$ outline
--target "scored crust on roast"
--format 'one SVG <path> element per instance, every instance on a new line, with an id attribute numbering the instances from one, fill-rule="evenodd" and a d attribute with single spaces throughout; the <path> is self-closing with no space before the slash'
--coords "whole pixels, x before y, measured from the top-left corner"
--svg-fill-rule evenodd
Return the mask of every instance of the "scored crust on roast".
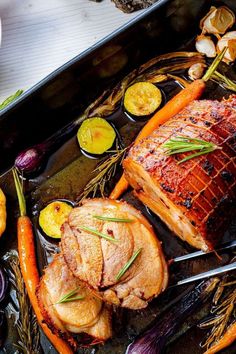
<path id="1" fill-rule="evenodd" d="M 74 275 L 84 281 L 92 287 L 100 291 L 104 300 L 114 304 L 133 309 L 143 308 L 147 306 L 148 301 L 159 294 L 166 288 L 168 279 L 167 265 L 159 242 L 151 226 L 141 213 L 126 202 L 98 198 L 85 200 L 82 206 L 73 209 L 70 214 L 67 222 L 63 225 L 61 242 L 62 252 L 68 266 Z M 135 252 L 141 248 L 140 254 L 130 267 L 118 281 L 116 278 L 118 273 L 127 263 Z M 102 238 L 80 228 L 80 226 L 96 230 L 113 238 L 118 241 L 115 243 Z M 112 218 L 130 219 L 133 222 L 114 222 L 96 219 L 94 216 L 104 216 Z"/>
<path id="2" fill-rule="evenodd" d="M 161 126 L 150 135 L 131 148 L 123 163 L 126 178 L 135 191 L 135 195 L 164 221 L 170 229 L 174 231 L 180 238 L 195 247 L 206 251 L 212 249 L 221 238 L 236 205 L 236 112 L 235 108 L 236 96 L 232 96 L 230 99 L 221 102 L 208 100 L 194 101 L 178 114 Z M 182 135 L 212 142 L 222 148 L 179 164 L 178 161 L 190 153 L 168 156 L 161 145 L 171 138 Z"/>
<path id="3" fill-rule="evenodd" d="M 76 347 L 76 342 L 69 332 L 76 333 L 84 332 L 100 340 L 105 340 L 111 337 L 111 311 L 109 307 L 103 303 L 99 297 L 95 292 L 88 288 L 86 284 L 73 276 L 66 264 L 63 256 L 60 254 L 55 256 L 51 264 L 45 270 L 45 272 L 41 279 L 37 292 L 38 302 L 45 321 L 51 330 L 64 338 L 74 347 Z M 85 298 L 60 304 L 56 303 L 64 296 L 78 288 L 77 296 L 81 295 Z"/>

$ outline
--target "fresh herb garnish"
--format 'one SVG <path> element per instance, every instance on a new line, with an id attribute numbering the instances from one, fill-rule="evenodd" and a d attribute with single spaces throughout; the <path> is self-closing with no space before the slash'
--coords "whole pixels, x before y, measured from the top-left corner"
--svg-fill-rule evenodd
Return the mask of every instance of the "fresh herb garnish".
<path id="1" fill-rule="evenodd" d="M 79 287 L 76 288 L 65 295 L 58 301 L 57 300 L 56 304 L 60 304 L 74 301 L 81 300 L 85 298 L 85 296 L 74 296 L 79 292 L 77 291 L 81 288 Z"/>
<path id="2" fill-rule="evenodd" d="M 228 276 L 227 274 L 219 283 L 213 299 L 213 303 L 212 307 L 210 311 L 211 315 L 201 322 L 199 326 L 202 329 L 210 329 L 210 331 L 208 332 L 206 340 L 201 344 L 202 348 L 206 349 L 206 351 L 211 350 L 211 346 L 212 347 L 217 344 L 221 337 L 228 331 L 234 320 L 234 314 L 236 302 L 236 293 L 235 280 L 227 282 Z"/>
<path id="3" fill-rule="evenodd" d="M 95 218 L 99 220 L 106 221 L 115 222 L 126 223 L 130 223 L 134 221 L 133 219 L 121 218 L 108 217 L 106 216 L 93 215 L 93 218 Z"/>
<path id="4" fill-rule="evenodd" d="M 179 161 L 178 160 L 178 164 L 182 163 L 193 158 L 212 152 L 217 149 L 221 149 L 222 148 L 218 146 L 211 142 L 195 138 L 193 138 L 185 136 L 179 136 L 172 138 L 171 138 L 161 146 L 167 151 L 165 151 L 167 155 L 172 155 L 186 152 L 195 151 L 199 151 L 187 156 Z"/>
<path id="5" fill-rule="evenodd" d="M 142 250 L 142 248 L 141 248 L 137 250 L 128 261 L 122 268 L 116 276 L 116 279 L 117 281 L 121 279 L 122 275 L 123 276 L 133 263 L 141 252 Z"/>
<path id="6" fill-rule="evenodd" d="M 11 306 L 16 306 L 18 313 L 14 315 L 14 321 L 15 327 L 18 333 L 18 338 L 17 343 L 12 344 L 18 349 L 19 353 L 25 354 L 29 353 L 34 354 L 38 354 L 42 353 L 40 342 L 40 339 L 38 323 L 31 306 L 24 283 L 24 281 L 20 269 L 20 265 L 17 253 L 14 250 L 12 253 L 8 253 L 3 257 L 9 267 L 9 271 L 10 281 L 16 293 L 16 297 L 14 296 L 10 298 L 12 302 Z"/>
<path id="7" fill-rule="evenodd" d="M 85 231 L 87 231 L 93 234 L 101 237 L 109 241 L 116 243 L 119 241 L 115 239 L 106 234 L 100 232 L 94 229 L 88 228 L 90 227 L 83 226 L 79 226 L 79 228 Z"/>
<path id="8" fill-rule="evenodd" d="M 1 110 L 7 106 L 12 102 L 23 93 L 23 90 L 17 90 L 15 93 L 5 99 L 0 105 L 0 110 Z"/>
<path id="9" fill-rule="evenodd" d="M 90 195 L 93 197 L 99 192 L 103 198 L 105 195 L 105 188 L 107 184 L 115 175 L 117 168 L 121 163 L 123 159 L 128 148 L 119 149 L 117 145 L 117 150 L 113 151 L 107 151 L 112 154 L 101 161 L 92 173 L 96 175 L 88 182 L 83 191 L 79 196 L 77 202 L 81 202 L 82 200 L 86 198 Z"/>

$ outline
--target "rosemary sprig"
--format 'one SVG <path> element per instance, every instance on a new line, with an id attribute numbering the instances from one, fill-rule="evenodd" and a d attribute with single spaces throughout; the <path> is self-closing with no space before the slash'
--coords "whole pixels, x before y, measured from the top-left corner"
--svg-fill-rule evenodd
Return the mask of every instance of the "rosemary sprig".
<path id="1" fill-rule="evenodd" d="M 95 229 L 90 228 L 85 226 L 79 226 L 79 229 L 83 229 L 81 230 L 87 231 L 93 234 L 105 239 L 114 243 L 120 242 L 118 240 L 113 238 L 106 234 L 102 233 Z"/>
<path id="2" fill-rule="evenodd" d="M 1 110 L 7 106 L 12 102 L 23 93 L 23 90 L 17 90 L 15 93 L 5 99 L 0 105 L 0 110 Z"/>
<path id="3" fill-rule="evenodd" d="M 77 291 L 81 288 L 79 287 L 76 288 L 68 293 L 62 297 L 60 297 L 62 298 L 55 303 L 56 304 L 60 304 L 74 301 L 81 300 L 85 298 L 86 297 L 81 295 L 79 296 L 74 296 L 79 292 Z"/>
<path id="4" fill-rule="evenodd" d="M 187 156 L 179 161 L 178 160 L 178 164 L 182 163 L 193 158 L 212 152 L 217 149 L 221 149 L 222 148 L 218 146 L 211 142 L 206 141 L 201 139 L 193 138 L 186 136 L 177 136 L 173 138 L 170 139 L 161 146 L 165 149 L 166 149 L 165 153 L 170 156 L 176 154 L 188 152 L 193 151 L 199 151 L 194 153 Z"/>
<path id="5" fill-rule="evenodd" d="M 118 166 L 122 163 L 123 160 L 128 147 L 127 147 L 123 149 L 118 149 L 114 152 L 108 157 L 102 160 L 102 162 L 94 169 L 93 174 L 95 175 L 87 184 L 84 188 L 83 192 L 78 196 L 77 202 L 80 202 L 91 194 L 93 198 L 99 192 L 103 198 L 105 195 L 105 187 L 108 182 L 114 177 Z"/>
<path id="6" fill-rule="evenodd" d="M 4 258 L 8 265 L 10 270 L 11 268 L 10 280 L 16 292 L 17 305 L 19 312 L 15 319 L 16 327 L 18 334 L 19 338 L 18 343 L 14 344 L 15 347 L 19 349 L 20 353 L 26 354 L 30 353 L 33 354 L 37 354 L 42 353 L 40 342 L 39 330 L 37 320 L 33 312 L 27 293 L 24 283 L 20 268 L 19 260 L 16 254 L 7 254 Z"/>
<path id="7" fill-rule="evenodd" d="M 134 221 L 133 219 L 121 218 L 108 217 L 106 216 L 93 215 L 93 218 L 95 218 L 99 220 L 105 221 L 125 223 L 130 223 Z"/>
<path id="8" fill-rule="evenodd" d="M 126 272 L 134 262 L 140 253 L 141 253 L 142 249 L 143 248 L 141 248 L 137 250 L 128 261 L 121 269 L 116 276 L 116 281 L 119 281 L 121 278 Z"/>
<path id="9" fill-rule="evenodd" d="M 203 329 L 212 328 L 205 342 L 200 345 L 203 347 L 208 349 L 217 342 L 227 329 L 228 326 L 230 326 L 231 319 L 233 319 L 235 310 L 236 298 L 236 290 L 235 286 L 231 287 L 235 281 L 229 282 L 229 287 L 224 278 L 219 284 L 216 293 L 218 292 L 218 289 L 220 289 L 220 295 L 223 290 L 223 296 L 222 301 L 211 309 L 212 316 L 203 322 L 198 326 Z"/>

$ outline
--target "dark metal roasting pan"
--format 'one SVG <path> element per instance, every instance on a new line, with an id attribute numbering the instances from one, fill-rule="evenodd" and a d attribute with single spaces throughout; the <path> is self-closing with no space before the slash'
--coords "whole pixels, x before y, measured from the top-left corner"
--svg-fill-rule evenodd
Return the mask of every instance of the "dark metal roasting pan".
<path id="1" fill-rule="evenodd" d="M 0 259 L 17 248 L 16 233 L 16 221 L 18 209 L 12 175 L 10 170 L 18 153 L 24 149 L 41 142 L 79 116 L 88 105 L 105 90 L 112 87 L 129 72 L 156 55 L 179 50 L 194 50 L 194 38 L 199 32 L 199 21 L 212 5 L 226 4 L 236 13 L 236 1 L 184 0 L 159 0 L 155 4 L 131 21 L 58 69 L 25 93 L 14 102 L 0 112 L 0 186 L 6 195 L 8 216 L 7 229 L 0 241 Z M 84 156 L 79 150 L 76 138 L 76 130 L 69 138 L 52 153 L 40 174 L 25 181 L 25 193 L 27 198 L 28 212 L 34 222 L 34 227 L 37 243 L 38 266 L 41 272 L 57 248 L 58 244 L 43 236 L 38 228 L 38 213 L 50 201 L 57 199 L 75 200 L 89 179 L 91 173 L 98 161 Z M 118 311 L 113 319 L 114 337 L 103 345 L 79 350 L 80 353 L 101 353 L 118 354 L 125 353 L 128 344 L 159 315 L 166 306 L 178 296 L 189 289 L 197 284 L 169 289 L 162 295 L 152 301 L 146 309 L 141 311 Z M 185 322 L 166 346 L 166 353 L 177 354 L 199 354 L 204 352 L 199 345 L 206 333 L 196 326 L 198 316 L 202 317 L 209 309 L 209 303 L 200 308 L 202 314 L 197 313 Z M 169 259 L 194 251 L 190 246 L 177 239 L 158 218 L 148 211 L 129 191 L 123 198 L 130 202 L 143 212 L 154 226 L 159 238 L 163 243 L 164 254 Z M 176 265 L 171 269 L 171 282 L 209 269 L 218 266 L 218 260 L 212 255 Z M 0 350 L 0 354 L 7 353 L 11 354 L 16 353 L 17 331 L 14 320 L 18 310 L 10 297 L 7 307 L 8 320 L 7 329 L 8 334 L 4 349 Z M 113 56 L 112 49 L 109 55 L 102 59 L 101 54 L 106 47 L 120 49 L 126 56 L 127 62 L 123 69 L 109 77 L 103 77 L 99 74 L 109 63 Z M 128 120 L 121 111 L 111 117 L 118 130 L 125 125 L 124 139 L 129 139 L 137 133 L 139 125 Z M 211 83 L 204 97 L 219 98 L 228 93 Z M 56 353 L 46 338 L 41 332 L 42 353 L 48 354 Z M 225 241 L 236 238 L 235 220 L 225 234 Z M 221 353 L 236 353 L 236 345 L 233 345 Z M 173 94 L 173 88 L 166 85 L 164 89 L 166 96 Z M 222 254 L 224 265 L 230 260 L 230 252 Z M 232 75 L 236 75 L 235 67 L 232 67 Z M 13 289 L 10 296 L 14 299 L 15 294 Z"/>

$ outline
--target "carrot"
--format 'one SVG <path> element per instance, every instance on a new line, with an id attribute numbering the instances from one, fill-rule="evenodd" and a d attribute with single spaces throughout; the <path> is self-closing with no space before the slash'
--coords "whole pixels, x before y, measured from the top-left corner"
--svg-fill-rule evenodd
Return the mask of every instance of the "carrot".
<path id="1" fill-rule="evenodd" d="M 169 101 L 168 101 L 166 105 L 154 114 L 154 115 L 147 123 L 140 132 L 134 142 L 135 146 L 141 139 L 145 138 L 150 135 L 153 131 L 173 117 L 181 111 L 190 103 L 195 100 L 200 98 L 204 91 L 206 86 L 206 82 L 210 77 L 216 69 L 225 54 L 226 48 L 223 49 L 223 50 L 217 57 L 213 62 L 202 79 L 195 80 L 181 91 Z M 127 189 L 129 185 L 123 173 L 120 179 L 114 188 L 110 195 L 110 199 L 118 199 Z"/>
<path id="2" fill-rule="evenodd" d="M 236 339 L 236 322 L 234 322 L 226 331 L 224 335 L 219 339 L 219 341 L 203 353 L 206 354 L 214 354 L 225 348 L 233 343 Z"/>
<path id="3" fill-rule="evenodd" d="M 17 227 L 18 249 L 19 259 L 21 271 L 30 301 L 38 321 L 43 331 L 58 352 L 60 354 L 73 354 L 71 347 L 63 340 L 52 333 L 45 323 L 37 300 L 36 291 L 40 279 L 37 267 L 36 252 L 35 254 L 34 236 L 32 224 L 30 218 L 26 214 L 26 205 L 25 200 L 22 189 L 17 172 L 13 169 L 13 174 L 18 198 L 20 211 L 20 215 L 17 222 Z"/>

